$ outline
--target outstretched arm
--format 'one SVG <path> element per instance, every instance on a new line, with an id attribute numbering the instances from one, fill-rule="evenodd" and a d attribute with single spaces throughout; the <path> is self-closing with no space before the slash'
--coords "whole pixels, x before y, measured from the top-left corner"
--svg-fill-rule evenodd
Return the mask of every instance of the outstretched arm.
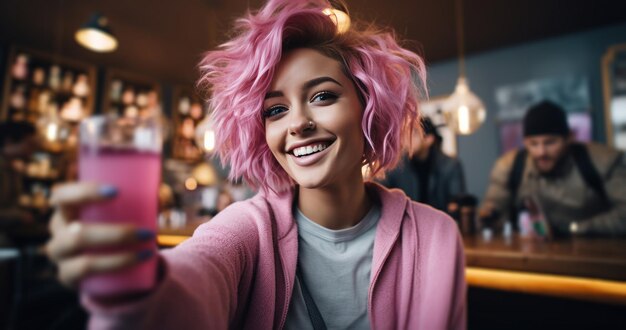
<path id="1" fill-rule="evenodd" d="M 510 217 L 509 212 L 509 207 L 511 203 L 512 195 L 508 187 L 508 181 L 513 161 L 514 153 L 510 153 L 497 160 L 491 172 L 489 184 L 480 210 L 481 216 L 488 216 L 494 214 L 496 211 L 500 216 L 500 220 L 506 220 Z"/>

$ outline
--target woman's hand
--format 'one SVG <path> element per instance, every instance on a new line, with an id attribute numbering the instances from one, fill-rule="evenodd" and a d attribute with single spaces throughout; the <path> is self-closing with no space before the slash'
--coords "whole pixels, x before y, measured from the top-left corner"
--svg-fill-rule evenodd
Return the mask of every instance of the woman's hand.
<path id="1" fill-rule="evenodd" d="M 118 252 L 91 254 L 85 252 L 90 249 L 114 248 L 152 240 L 156 237 L 153 232 L 137 228 L 131 225 L 113 224 L 87 224 L 78 220 L 79 208 L 85 204 L 97 202 L 115 197 L 117 191 L 115 187 L 99 185 L 92 183 L 70 183 L 57 186 L 53 189 L 50 203 L 55 209 L 50 224 L 51 237 L 46 246 L 46 252 L 49 258 L 58 265 L 59 272 L 58 277 L 64 285 L 75 288 L 82 279 L 92 274 L 112 272 L 138 263 L 152 257 L 153 251 L 147 250 L 139 252 Z"/>

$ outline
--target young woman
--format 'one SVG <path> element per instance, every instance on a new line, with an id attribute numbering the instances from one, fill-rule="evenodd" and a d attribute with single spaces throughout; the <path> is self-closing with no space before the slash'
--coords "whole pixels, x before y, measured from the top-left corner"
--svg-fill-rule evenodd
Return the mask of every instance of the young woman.
<path id="1" fill-rule="evenodd" d="M 418 118 L 419 86 L 424 86 L 424 64 L 418 56 L 400 47 L 390 32 L 353 26 L 343 34 L 323 11 L 329 4 L 323 0 L 297 1 L 282 0 L 268 2 L 261 10 L 237 21 L 234 38 L 206 56 L 201 65 L 203 76 L 199 85 L 209 88 L 221 159 L 232 167 L 232 178 L 241 177 L 261 191 L 252 199 L 229 206 L 210 222 L 199 227 L 190 240 L 158 255 L 160 275 L 156 287 L 145 295 L 104 302 L 83 294 L 83 302 L 91 314 L 90 325 L 97 328 L 196 328 L 313 329 L 336 328 L 465 329 L 465 289 L 463 248 L 454 222 L 441 212 L 409 200 L 400 190 L 387 190 L 374 183 L 364 181 L 361 168 L 367 164 L 372 173 L 384 172 L 398 161 L 402 141 Z M 129 244 L 147 236 L 130 226 L 90 225 L 73 222 L 79 203 L 113 197 L 114 188 L 82 183 L 56 188 L 52 201 L 57 207 L 52 223 L 53 238 L 48 245 L 48 254 L 58 263 L 61 280 L 71 286 L 90 274 L 108 272 L 142 261 L 133 254 L 89 255 L 81 252 L 87 248 Z"/>

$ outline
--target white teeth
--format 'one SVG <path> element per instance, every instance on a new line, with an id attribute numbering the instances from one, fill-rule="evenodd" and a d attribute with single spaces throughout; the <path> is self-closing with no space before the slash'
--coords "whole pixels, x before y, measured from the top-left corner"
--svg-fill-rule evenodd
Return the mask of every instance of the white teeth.
<path id="1" fill-rule="evenodd" d="M 326 144 L 316 144 L 318 145 L 310 146 L 306 146 L 293 149 L 293 154 L 298 157 L 307 155 L 324 150 L 327 147 Z"/>

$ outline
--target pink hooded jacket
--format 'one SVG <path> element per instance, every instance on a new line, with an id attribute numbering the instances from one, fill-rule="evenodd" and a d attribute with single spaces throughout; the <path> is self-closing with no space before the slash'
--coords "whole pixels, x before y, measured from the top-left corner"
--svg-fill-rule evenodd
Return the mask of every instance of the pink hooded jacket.
<path id="1" fill-rule="evenodd" d="M 199 227 L 192 237 L 174 249 L 162 251 L 161 264 L 164 274 L 156 289 L 141 300 L 114 306 L 103 306 L 83 295 L 83 302 L 91 314 L 89 326 L 94 329 L 281 329 L 284 325 L 294 283 L 298 246 L 297 227 L 292 215 L 293 190 L 277 195 L 259 194 L 253 198 L 230 206 L 211 221 Z M 411 201 L 399 190 L 389 190 L 375 183 L 366 183 L 371 196 L 378 196 L 381 204 L 381 216 L 376 233 L 368 300 L 368 312 L 372 329 L 466 329 L 466 290 L 462 243 L 455 224 L 447 215 L 428 206 Z"/>

